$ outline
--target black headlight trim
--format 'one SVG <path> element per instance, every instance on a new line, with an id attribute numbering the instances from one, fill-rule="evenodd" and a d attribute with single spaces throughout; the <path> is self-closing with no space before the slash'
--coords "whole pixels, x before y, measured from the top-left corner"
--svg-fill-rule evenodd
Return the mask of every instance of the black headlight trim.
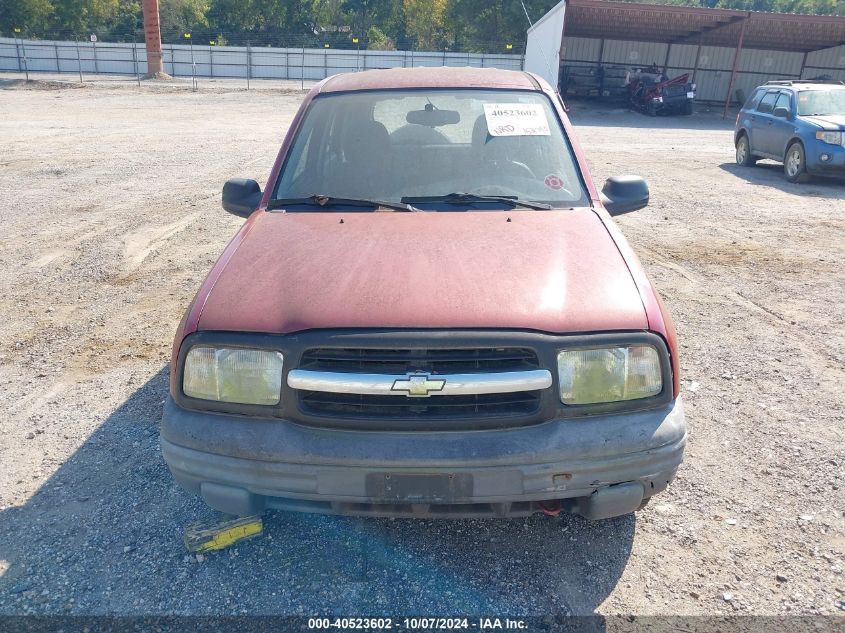
<path id="1" fill-rule="evenodd" d="M 328 419 L 310 415 L 300 407 L 298 393 L 287 385 L 288 372 L 299 367 L 304 353 L 311 348 L 364 346 L 384 349 L 415 347 L 468 348 L 488 345 L 532 347 L 536 350 L 540 366 L 550 370 L 554 383 L 545 392 L 540 408 L 528 418 L 503 426 L 501 418 L 477 421 L 473 428 L 480 430 L 515 427 L 542 423 L 557 419 L 637 411 L 658 408 L 673 401 L 673 381 L 671 359 L 664 339 L 655 333 L 642 330 L 586 333 L 582 334 L 554 334 L 522 330 L 490 330 L 468 329 L 433 330 L 363 329 L 333 329 L 329 330 L 312 330 L 288 334 L 211 331 L 200 331 L 188 335 L 180 345 L 171 393 L 175 403 L 185 409 L 240 415 L 256 418 L 279 419 L 311 427 L 342 428 L 353 430 L 403 430 L 403 426 L 391 420 L 375 421 L 362 427 L 360 420 Z M 563 349 L 612 347 L 647 343 L 656 348 L 661 362 L 663 390 L 654 397 L 604 404 L 564 405 L 559 396 L 560 389 L 556 354 Z M 275 350 L 284 355 L 281 401 L 278 405 L 248 405 L 191 398 L 183 393 L 184 365 L 188 351 L 195 346 Z M 469 427 L 446 420 L 425 430 L 465 430 Z"/>

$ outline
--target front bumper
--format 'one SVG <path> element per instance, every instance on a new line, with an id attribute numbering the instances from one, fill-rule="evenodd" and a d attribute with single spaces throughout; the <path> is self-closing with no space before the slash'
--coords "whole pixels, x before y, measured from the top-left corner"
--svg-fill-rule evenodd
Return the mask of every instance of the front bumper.
<path id="1" fill-rule="evenodd" d="M 807 171 L 812 174 L 819 175 L 837 177 L 845 177 L 845 147 L 831 144 L 823 143 L 820 141 L 811 142 L 811 149 L 806 152 L 807 158 Z M 824 153 L 828 156 L 828 160 L 824 161 L 821 158 Z"/>
<path id="2" fill-rule="evenodd" d="M 203 498 L 210 507 L 232 514 L 247 515 L 274 508 L 326 513 L 380 516 L 519 516 L 562 507 L 596 519 L 629 513 L 669 484 L 681 462 L 686 439 L 686 427 L 681 399 L 655 410 L 554 420 L 533 426 L 498 430 L 413 432 L 324 429 L 307 427 L 288 422 L 183 409 L 168 398 L 162 419 L 161 442 L 163 456 L 179 485 Z"/>

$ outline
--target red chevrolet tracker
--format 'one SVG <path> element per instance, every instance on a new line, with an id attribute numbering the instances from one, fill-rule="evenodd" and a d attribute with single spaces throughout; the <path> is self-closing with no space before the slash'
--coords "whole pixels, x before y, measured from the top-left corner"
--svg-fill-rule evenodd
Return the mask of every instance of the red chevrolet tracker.
<path id="1" fill-rule="evenodd" d="M 162 453 L 177 482 L 219 511 L 244 516 L 269 508 L 371 516 L 444 517 L 505 517 L 566 510 L 597 520 L 636 511 L 671 482 L 682 460 L 687 433 L 679 391 L 677 342 L 669 315 L 611 216 L 647 206 L 648 185 L 635 175 L 610 178 L 600 192 L 594 185 L 559 96 L 541 79 L 529 73 L 487 69 L 430 68 L 381 70 L 332 76 L 310 90 L 291 126 L 263 192 L 255 180 L 228 180 L 222 198 L 226 211 L 248 218 L 205 279 L 178 329 L 173 348 L 170 388 L 161 426 Z"/>

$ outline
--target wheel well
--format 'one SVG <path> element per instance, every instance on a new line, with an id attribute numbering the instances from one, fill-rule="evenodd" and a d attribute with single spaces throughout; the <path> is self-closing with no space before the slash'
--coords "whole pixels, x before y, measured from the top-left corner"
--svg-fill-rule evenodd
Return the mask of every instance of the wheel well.
<path id="1" fill-rule="evenodd" d="M 796 142 L 801 145 L 803 151 L 806 153 L 806 149 L 803 144 L 803 140 L 799 137 L 796 136 L 791 138 L 786 144 L 784 150 L 783 156 L 785 161 L 785 157 L 790 147 L 796 143 Z"/>
<path id="2" fill-rule="evenodd" d="M 744 128 L 742 128 L 735 133 L 735 146 L 744 135 L 747 139 L 748 138 L 748 134 Z M 750 141 L 749 144 L 750 146 Z"/>

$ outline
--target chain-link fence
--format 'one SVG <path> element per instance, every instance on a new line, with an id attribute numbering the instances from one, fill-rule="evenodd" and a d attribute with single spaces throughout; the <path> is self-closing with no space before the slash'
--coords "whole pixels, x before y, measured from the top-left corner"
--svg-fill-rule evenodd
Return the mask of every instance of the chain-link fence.
<path id="1" fill-rule="evenodd" d="M 334 47 L 327 40 L 319 49 L 313 46 L 312 38 L 293 38 L 281 43 L 278 37 L 262 37 L 233 45 L 229 38 L 219 34 L 214 38 L 200 39 L 195 32 L 185 32 L 178 41 L 162 43 L 164 72 L 176 78 L 190 78 L 195 86 L 201 78 L 242 78 L 246 85 L 255 80 L 299 80 L 302 85 L 338 73 L 382 68 L 448 66 L 492 67 L 515 70 L 522 69 L 523 56 L 504 46 L 511 53 L 495 53 L 463 51 L 373 50 L 358 38 L 348 37 L 344 48 Z M 129 41 L 103 41 L 95 35 L 65 39 L 33 39 L 19 33 L 9 37 L 0 37 L 0 71 L 29 73 L 56 73 L 74 75 L 80 82 L 94 75 L 128 76 L 140 78 L 147 73 L 146 49 L 142 39 L 135 36 Z"/>

